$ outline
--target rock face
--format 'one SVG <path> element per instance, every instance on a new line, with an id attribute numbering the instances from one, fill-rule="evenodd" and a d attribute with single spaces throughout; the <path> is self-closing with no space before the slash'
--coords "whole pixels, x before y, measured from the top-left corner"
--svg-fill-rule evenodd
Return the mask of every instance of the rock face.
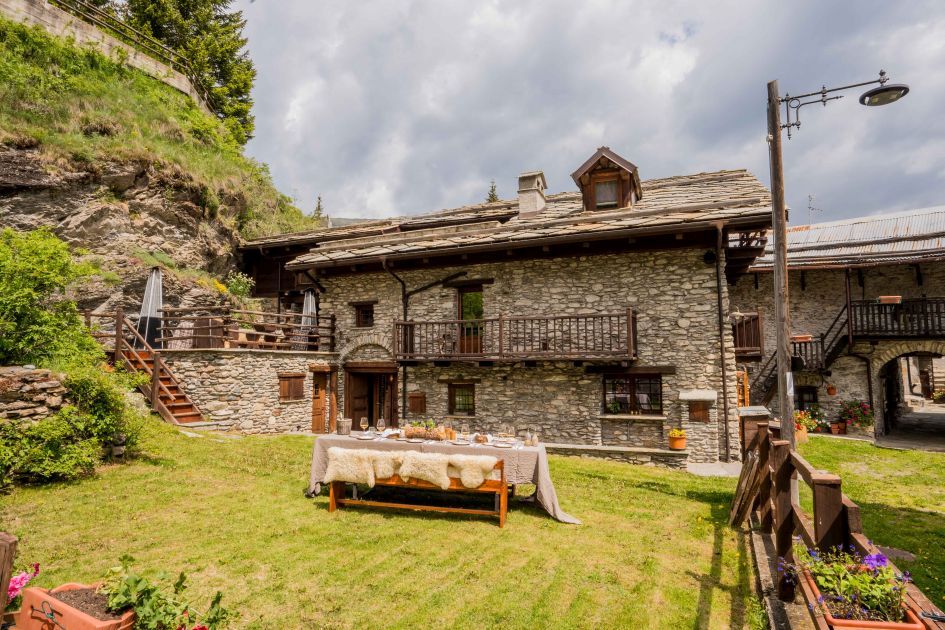
<path id="1" fill-rule="evenodd" d="M 45 369 L 35 369 L 30 366 L 2 366 L 0 370 L 0 419 L 20 420 L 39 420 L 55 413 L 64 405 L 68 403 L 68 394 L 63 382 L 64 376 Z"/>
<path id="2" fill-rule="evenodd" d="M 173 269 L 164 276 L 165 301 L 172 305 L 219 302 L 221 297 L 208 280 L 209 276 L 223 277 L 234 265 L 235 231 L 216 218 L 201 202 L 204 192 L 182 173 L 171 168 L 142 162 L 94 163 L 82 168 L 47 163 L 37 149 L 0 148 L 0 227 L 30 230 L 45 226 L 100 265 L 105 276 L 77 289 L 74 297 L 82 310 L 111 310 L 118 306 L 134 312 L 138 308 L 149 268 L 158 262 Z M 228 200 L 227 215 L 239 212 L 240 200 Z"/>

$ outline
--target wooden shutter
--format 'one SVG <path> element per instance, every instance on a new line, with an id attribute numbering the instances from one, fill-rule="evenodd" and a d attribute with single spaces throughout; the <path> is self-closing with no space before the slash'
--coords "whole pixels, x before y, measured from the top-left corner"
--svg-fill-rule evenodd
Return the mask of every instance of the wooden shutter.
<path id="1" fill-rule="evenodd" d="M 424 392 L 410 392 L 408 395 L 408 411 L 412 414 L 422 414 L 426 413 L 426 397 Z"/>
<path id="2" fill-rule="evenodd" d="M 279 397 L 280 401 L 284 401 L 301 400 L 305 399 L 304 384 L 305 377 L 304 373 L 282 373 L 278 375 L 279 379 Z"/>
<path id="3" fill-rule="evenodd" d="M 709 411 L 710 403 L 706 401 L 689 401 L 689 421 L 709 422 Z"/>

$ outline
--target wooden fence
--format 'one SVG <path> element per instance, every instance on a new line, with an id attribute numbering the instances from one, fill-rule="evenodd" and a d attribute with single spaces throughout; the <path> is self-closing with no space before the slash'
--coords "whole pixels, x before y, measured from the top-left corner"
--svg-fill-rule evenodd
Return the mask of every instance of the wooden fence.
<path id="1" fill-rule="evenodd" d="M 218 307 L 167 308 L 162 310 L 162 324 L 158 329 L 160 336 L 155 340 L 156 346 L 171 349 L 237 348 L 305 351 L 335 351 L 335 315 L 328 317 L 295 313 L 276 313 L 234 309 L 224 306 Z"/>
<path id="2" fill-rule="evenodd" d="M 791 447 L 789 441 L 781 439 L 779 423 L 760 422 L 743 428 L 744 442 L 743 465 L 730 515 L 730 524 L 738 528 L 753 512 L 763 532 L 773 534 L 777 557 L 791 558 L 794 538 L 799 535 L 808 548 L 825 550 L 838 545 L 853 549 L 864 556 L 880 552 L 863 532 L 859 506 L 842 493 L 840 476 L 816 469 Z M 794 478 L 810 486 L 813 498 L 813 515 L 808 515 L 792 497 L 791 485 Z M 915 610 L 942 614 L 914 584 L 908 583 L 906 591 L 906 600 Z M 808 605 L 816 609 L 818 605 L 803 579 L 800 586 Z M 945 623 L 923 618 L 923 622 L 929 630 L 945 630 Z M 814 614 L 812 619 L 819 630 L 829 628 L 821 615 Z"/>

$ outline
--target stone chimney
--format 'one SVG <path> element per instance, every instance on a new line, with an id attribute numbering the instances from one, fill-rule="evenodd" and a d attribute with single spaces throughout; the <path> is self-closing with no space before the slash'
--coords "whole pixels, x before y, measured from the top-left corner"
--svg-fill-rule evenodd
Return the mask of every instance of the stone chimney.
<path id="1" fill-rule="evenodd" d="M 525 172 L 519 176 L 518 195 L 519 205 L 518 216 L 521 218 L 528 218 L 536 215 L 544 209 L 546 205 L 545 193 L 546 183 L 544 175 L 542 171 Z"/>

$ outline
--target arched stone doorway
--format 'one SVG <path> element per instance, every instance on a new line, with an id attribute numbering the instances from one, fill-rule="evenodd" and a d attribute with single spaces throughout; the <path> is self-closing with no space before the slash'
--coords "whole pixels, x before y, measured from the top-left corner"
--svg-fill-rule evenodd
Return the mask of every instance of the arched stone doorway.
<path id="1" fill-rule="evenodd" d="M 873 383 L 873 405 L 875 416 L 875 431 L 878 442 L 907 446 L 911 443 L 920 446 L 945 449 L 945 406 L 932 403 L 925 394 L 930 394 L 934 378 L 929 374 L 924 376 L 919 368 L 924 365 L 931 369 L 945 354 L 945 340 L 916 340 L 912 341 L 879 342 L 869 356 Z"/>

